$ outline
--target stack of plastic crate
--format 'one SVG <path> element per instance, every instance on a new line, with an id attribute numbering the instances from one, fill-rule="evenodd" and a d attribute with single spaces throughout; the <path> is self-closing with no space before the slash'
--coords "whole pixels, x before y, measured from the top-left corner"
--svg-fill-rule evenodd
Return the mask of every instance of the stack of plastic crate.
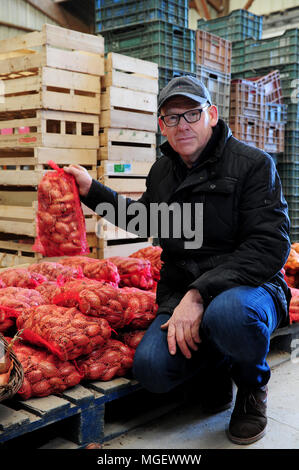
<path id="1" fill-rule="evenodd" d="M 228 123 L 229 119 L 230 93 L 231 71 L 231 42 L 220 37 L 203 30 L 196 30 L 196 75 L 207 87 L 210 92 L 213 104 L 217 105 L 219 116 Z"/>
<path id="2" fill-rule="evenodd" d="M 250 38 L 260 39 L 262 36 L 263 20 L 263 16 L 259 16 L 252 13 L 247 10 L 239 9 L 237 10 L 233 10 L 229 15 L 216 18 L 210 20 L 200 19 L 197 24 L 198 29 L 204 30 L 219 36 L 225 39 L 233 42 L 242 40 L 246 38 Z"/>
<path id="3" fill-rule="evenodd" d="M 265 102 L 265 89 L 253 81 L 242 79 L 236 79 L 231 81 L 230 110 L 230 115 L 229 124 L 234 136 L 241 141 L 256 147 L 263 148 L 264 138 Z"/>
<path id="4" fill-rule="evenodd" d="M 105 39 L 105 53 L 113 52 L 157 63 L 159 68 L 159 91 L 174 77 L 189 74 L 195 75 L 195 31 L 188 28 L 188 0 L 166 0 L 162 2 L 157 0 L 96 0 L 96 24 L 95 28 L 96 34 L 101 34 Z M 158 130 L 157 137 L 157 147 L 162 143 L 163 138 Z M 160 155 L 159 149 L 156 155 Z"/>

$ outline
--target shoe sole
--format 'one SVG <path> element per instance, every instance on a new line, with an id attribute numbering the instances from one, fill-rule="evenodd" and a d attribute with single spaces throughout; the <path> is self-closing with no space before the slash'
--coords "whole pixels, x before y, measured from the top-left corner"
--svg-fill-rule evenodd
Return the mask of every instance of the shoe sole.
<path id="1" fill-rule="evenodd" d="M 251 444 L 257 441 L 263 437 L 266 433 L 266 429 L 265 428 L 262 432 L 256 435 L 249 438 L 241 438 L 234 436 L 230 434 L 229 430 L 227 430 L 227 433 L 228 437 L 233 443 L 241 445 L 246 445 Z"/>

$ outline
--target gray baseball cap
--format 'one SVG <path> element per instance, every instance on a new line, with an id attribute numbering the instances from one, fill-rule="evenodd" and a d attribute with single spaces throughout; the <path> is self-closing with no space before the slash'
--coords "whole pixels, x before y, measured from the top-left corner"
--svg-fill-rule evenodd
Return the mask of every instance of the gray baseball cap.
<path id="1" fill-rule="evenodd" d="M 162 89 L 159 95 L 158 102 L 158 111 L 160 111 L 161 107 L 165 102 L 165 101 L 174 96 L 179 95 L 185 96 L 203 105 L 208 102 L 211 106 L 212 102 L 211 97 L 209 92 L 203 83 L 195 77 L 188 75 L 184 75 L 186 76 L 175 77 Z"/>

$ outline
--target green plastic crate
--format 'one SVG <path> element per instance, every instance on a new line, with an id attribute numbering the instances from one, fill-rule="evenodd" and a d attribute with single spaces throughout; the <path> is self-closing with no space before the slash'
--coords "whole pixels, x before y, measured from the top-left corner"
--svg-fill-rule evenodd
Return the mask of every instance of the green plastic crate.
<path id="1" fill-rule="evenodd" d="M 116 31 L 107 31 L 103 33 L 105 40 L 105 48 L 106 52 L 115 52 L 134 57 L 155 62 L 161 67 L 185 70 L 195 73 L 195 31 L 190 29 L 181 27 L 162 21 L 152 21 L 125 28 L 121 28 Z"/>
<path id="2" fill-rule="evenodd" d="M 136 0 L 120 0 L 116 1 L 106 0 L 95 0 L 95 33 L 102 33 L 102 31 L 129 25 L 136 23 L 142 23 L 151 20 L 161 20 L 184 27 L 188 27 L 188 0 Z"/>
<path id="3" fill-rule="evenodd" d="M 263 16 L 259 16 L 245 10 L 240 9 L 232 11 L 229 15 L 209 20 L 202 19 L 198 20 L 197 25 L 198 29 L 202 29 L 217 35 L 233 42 L 242 40 L 249 37 L 260 39 L 262 36 L 263 20 Z"/>

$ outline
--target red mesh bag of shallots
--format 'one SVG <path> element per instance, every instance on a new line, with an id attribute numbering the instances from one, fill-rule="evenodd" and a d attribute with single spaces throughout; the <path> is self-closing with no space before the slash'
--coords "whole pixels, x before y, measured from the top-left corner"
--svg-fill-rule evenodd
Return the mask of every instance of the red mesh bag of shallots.
<path id="1" fill-rule="evenodd" d="M 33 289 L 43 282 L 47 279 L 42 275 L 38 273 L 31 272 L 26 268 L 10 268 L 0 273 L 0 280 L 8 287 L 14 287 L 29 288 Z"/>
<path id="2" fill-rule="evenodd" d="M 38 207 L 36 225 L 37 236 L 33 246 L 33 250 L 41 253 L 45 256 L 55 256 L 89 254 L 89 250 L 87 242 L 85 220 L 83 214 L 77 185 L 73 176 L 67 173 L 53 162 L 49 160 L 48 164 L 56 171 L 48 171 L 41 180 L 38 186 Z"/>
<path id="3" fill-rule="evenodd" d="M 15 324 L 15 319 L 19 313 L 32 306 L 35 306 L 45 304 L 46 302 L 45 298 L 38 292 L 33 289 L 22 288 L 16 287 L 8 287 L 0 290 L 0 331 L 4 332 L 8 329 Z"/>
<path id="4" fill-rule="evenodd" d="M 81 256 L 74 256 L 61 259 L 60 261 L 62 265 L 72 267 L 81 268 L 84 276 L 88 278 L 93 279 L 100 281 L 104 281 L 109 282 L 117 286 L 120 280 L 118 270 L 114 263 L 106 259 L 100 259 L 102 260 Z"/>
<path id="5" fill-rule="evenodd" d="M 121 334 L 119 339 L 125 344 L 131 348 L 135 350 L 139 344 L 143 337 L 146 332 L 146 330 L 133 330 L 135 331 L 130 331 L 124 332 Z"/>
<path id="6" fill-rule="evenodd" d="M 35 291 L 39 292 L 45 300 L 45 303 L 50 304 L 55 303 L 51 301 L 57 294 L 59 292 L 60 286 L 57 282 L 53 281 L 47 281 L 42 284 L 36 287 Z"/>
<path id="7" fill-rule="evenodd" d="M 130 255 L 130 257 L 137 258 L 146 259 L 150 261 L 151 265 L 151 273 L 154 280 L 157 281 L 160 279 L 160 272 L 162 265 L 161 257 L 162 249 L 160 246 L 148 246 L 137 251 Z"/>
<path id="8" fill-rule="evenodd" d="M 62 281 L 73 279 L 75 279 L 79 277 L 83 277 L 83 275 L 81 267 L 65 266 L 57 262 L 52 262 L 45 261 L 38 263 L 34 263 L 27 267 L 29 272 L 34 273 L 38 273 L 42 275 L 49 281 L 55 281 L 59 279 Z"/>
<path id="9" fill-rule="evenodd" d="M 151 272 L 151 266 L 150 261 L 145 259 L 128 257 L 115 256 L 108 258 L 110 261 L 116 265 L 120 276 L 119 287 L 136 287 L 141 289 L 148 290 L 153 287 L 153 280 Z"/>
<path id="10" fill-rule="evenodd" d="M 77 363 L 80 370 L 84 376 L 84 380 L 98 380 L 107 381 L 116 376 L 123 376 L 132 367 L 133 363 L 134 351 L 126 345 L 125 345 L 119 340 L 110 339 L 102 346 L 95 349 L 88 355 L 78 359 Z"/>
<path id="11" fill-rule="evenodd" d="M 68 307 L 75 307 L 86 315 L 91 315 L 97 317 L 106 319 L 112 328 L 123 328 L 130 320 L 130 312 L 127 308 L 128 304 L 128 300 L 127 296 L 122 295 L 122 290 L 107 283 L 98 281 L 91 279 L 79 279 L 74 281 L 70 281 L 59 287 L 57 294 L 52 299 L 52 303 Z"/>
<path id="12" fill-rule="evenodd" d="M 140 289 L 136 288 L 131 288 L 127 287 L 120 289 L 123 296 L 127 297 L 128 306 L 127 307 L 127 315 L 129 319 L 129 327 L 133 329 L 146 329 L 152 322 L 156 316 L 158 306 L 156 303 L 156 296 L 154 292 L 148 291 L 144 291 Z"/>
<path id="13" fill-rule="evenodd" d="M 299 322 L 299 289 L 290 287 L 291 292 L 292 296 L 290 303 L 289 309 L 290 323 Z"/>
<path id="14" fill-rule="evenodd" d="M 75 365 L 68 361 L 63 361 L 48 351 L 31 345 L 26 345 L 18 342 L 14 344 L 13 349 L 23 368 L 24 376 L 23 384 L 19 390 L 18 394 L 22 400 L 26 400 L 32 397 L 44 397 L 56 393 L 60 393 L 67 389 L 76 385 L 81 381 L 82 377 Z"/>
<path id="15" fill-rule="evenodd" d="M 111 329 L 108 323 L 105 319 L 86 316 L 75 308 L 67 308 L 54 305 L 43 305 L 37 307 L 28 309 L 24 311 L 17 317 L 16 324 L 18 329 L 23 329 L 22 338 L 32 344 L 46 348 L 62 360 L 68 360 L 75 359 L 81 355 L 90 353 L 96 347 L 103 344 L 111 335 Z"/>
<path id="16" fill-rule="evenodd" d="M 5 282 L 0 279 L 0 289 L 6 287 L 6 284 L 4 283 Z"/>

